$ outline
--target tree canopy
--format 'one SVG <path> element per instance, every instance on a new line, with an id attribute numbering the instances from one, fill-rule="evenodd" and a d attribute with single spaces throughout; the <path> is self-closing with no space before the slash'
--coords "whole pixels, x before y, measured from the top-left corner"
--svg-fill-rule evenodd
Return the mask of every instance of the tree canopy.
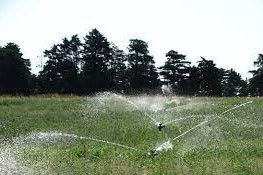
<path id="1" fill-rule="evenodd" d="M 22 54 L 18 45 L 14 43 L 7 43 L 4 47 L 0 48 L 0 94 L 6 93 L 11 94 L 29 93 L 29 81 L 31 76 L 30 71 L 30 61 L 27 59 L 22 58 Z"/>
<path id="2" fill-rule="evenodd" d="M 190 73 L 190 66 L 191 62 L 187 61 L 186 61 L 185 57 L 187 56 L 181 54 L 177 54 L 179 53 L 173 50 L 171 50 L 166 54 L 167 60 L 164 64 L 164 66 L 162 66 L 158 69 L 160 69 L 160 75 L 163 76 L 163 80 L 164 84 L 168 84 L 172 86 L 176 93 L 188 93 L 186 92 L 182 92 L 186 90 L 185 87 L 187 87 L 187 85 Z"/>
<path id="3" fill-rule="evenodd" d="M 38 75 L 33 75 L 30 71 L 30 61 L 24 58 L 18 45 L 14 43 L 8 43 L 2 47 L 0 46 L 0 94 L 57 93 L 91 94 L 102 91 L 114 91 L 128 93 L 136 93 L 161 92 L 160 88 L 162 84 L 171 86 L 175 94 L 182 95 L 221 96 L 239 96 L 252 95 L 263 96 L 263 54 L 259 54 L 257 60 L 254 62 L 255 70 L 251 70 L 253 77 L 247 81 L 243 80 L 240 74 L 233 69 L 226 70 L 222 68 L 218 68 L 213 60 L 208 60 L 202 57 L 196 66 L 186 59 L 186 55 L 180 54 L 176 50 L 171 50 L 166 53 L 166 61 L 157 70 L 153 56 L 149 53 L 148 43 L 140 39 L 130 39 L 127 49 L 127 53 L 112 42 L 111 42 L 100 32 L 95 28 L 82 38 L 75 34 L 69 38 L 63 38 L 61 42 L 55 44 L 44 52 L 44 56 L 47 60 L 43 68 Z"/>
<path id="4" fill-rule="evenodd" d="M 153 56 L 149 55 L 148 46 L 148 45 L 145 41 L 137 39 L 131 39 L 128 48 L 129 51 L 128 56 L 128 74 L 130 86 L 130 88 L 137 90 L 150 89 L 154 89 L 158 87 L 159 86 L 159 82 L 157 70 L 155 66 L 155 62 L 153 58 Z"/>
<path id="5" fill-rule="evenodd" d="M 262 96 L 263 94 L 263 54 L 259 54 L 257 59 L 258 60 L 254 61 L 254 66 L 257 68 L 254 70 L 248 71 L 253 74 L 253 77 L 250 79 L 249 90 L 251 94 L 251 95 Z"/>

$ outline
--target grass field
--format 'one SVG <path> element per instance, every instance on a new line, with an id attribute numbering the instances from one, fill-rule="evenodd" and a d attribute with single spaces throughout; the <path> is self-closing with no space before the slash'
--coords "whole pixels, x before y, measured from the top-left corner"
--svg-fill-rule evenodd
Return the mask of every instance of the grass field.
<path id="1" fill-rule="evenodd" d="M 143 96 L 123 96 L 112 93 L 102 93 L 92 97 L 60 96 L 12 97 L 4 96 L 0 97 L 0 174 L 140 174 L 263 174 L 263 100 L 259 98 L 224 98 Z M 160 132 L 156 126 L 154 120 L 163 123 L 169 123 Z M 149 154 L 152 150 L 157 150 L 157 155 Z M 169 143 L 166 148 L 162 143 Z"/>

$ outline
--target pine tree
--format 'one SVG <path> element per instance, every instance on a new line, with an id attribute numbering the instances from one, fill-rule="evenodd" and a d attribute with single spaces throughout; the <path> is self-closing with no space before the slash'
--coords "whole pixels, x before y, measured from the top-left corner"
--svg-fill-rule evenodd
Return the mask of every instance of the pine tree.
<path id="1" fill-rule="evenodd" d="M 40 89 L 42 92 L 55 93 L 53 92 L 60 93 L 76 93 L 78 85 L 78 72 L 79 72 L 81 53 L 80 55 L 81 47 L 81 43 L 77 35 L 73 35 L 70 40 L 64 38 L 62 43 L 53 45 L 51 49 L 44 51 L 44 56 L 48 58 L 48 59 L 43 69 L 40 73 L 39 78 L 38 76 Z"/>
<path id="2" fill-rule="evenodd" d="M 249 91 L 251 95 L 253 95 L 262 96 L 263 94 L 263 54 L 259 54 L 259 55 L 256 61 L 254 61 L 254 66 L 258 69 L 250 71 L 249 72 L 253 74 L 253 76 L 249 81 Z"/>
<path id="3" fill-rule="evenodd" d="M 96 29 L 93 29 L 89 34 L 85 36 L 84 41 L 85 39 L 83 54 L 83 59 L 82 57 L 83 63 L 82 71 L 81 75 L 83 92 L 92 93 L 97 91 L 101 91 L 106 90 L 110 88 L 110 74 L 109 67 L 110 69 L 111 52 L 110 45 L 106 38 Z"/>
<path id="4" fill-rule="evenodd" d="M 188 85 L 188 91 L 187 95 L 198 95 L 200 94 L 199 90 L 200 92 L 201 78 L 201 72 L 199 68 L 194 66 L 192 67 L 190 67 L 189 72 Z"/>
<path id="5" fill-rule="evenodd" d="M 28 59 L 24 59 L 19 47 L 19 46 L 14 43 L 8 43 L 5 47 L 1 48 L 0 46 L 0 93 L 7 93 L 11 94 L 22 93 L 29 93 L 29 81 L 31 76 L 30 69 L 30 62 Z"/>
<path id="6" fill-rule="evenodd" d="M 109 66 L 111 85 L 111 89 L 115 90 L 116 91 L 121 91 L 126 89 L 128 85 L 127 72 L 127 65 L 126 67 L 127 61 L 127 57 L 124 52 L 124 51 L 119 49 L 114 43 L 111 43 L 110 48 L 111 46 L 111 53 L 112 57 L 111 57 Z"/>
<path id="7" fill-rule="evenodd" d="M 135 90 L 140 91 L 146 89 L 153 89 L 157 88 L 160 84 L 159 82 L 157 70 L 155 66 L 155 62 L 152 56 L 149 55 L 148 46 L 148 45 L 145 41 L 136 39 L 131 39 L 130 42 L 128 49 L 129 50 L 128 59 L 128 76 L 130 87 L 131 88 Z"/>
<path id="8" fill-rule="evenodd" d="M 241 75 L 232 69 L 224 71 L 226 72 L 223 78 L 222 85 L 222 95 L 225 96 L 242 96 L 246 95 L 244 90 L 246 87 L 246 83 L 243 79 L 242 81 Z"/>
<path id="9" fill-rule="evenodd" d="M 188 89 L 188 82 L 190 70 L 190 62 L 185 59 L 186 56 L 181 54 L 177 54 L 179 53 L 173 50 L 171 50 L 166 54 L 167 60 L 163 66 L 159 68 L 161 70 L 160 73 L 163 77 L 164 84 L 171 85 L 175 92 L 181 94 L 186 94 Z"/>
<path id="10" fill-rule="evenodd" d="M 221 84 L 222 79 L 224 74 L 222 68 L 220 71 L 219 67 L 218 69 L 212 60 L 206 60 L 205 58 L 201 57 L 202 60 L 198 62 L 198 68 L 200 72 L 200 86 L 199 91 L 201 95 L 216 96 L 221 96 L 222 89 Z"/>

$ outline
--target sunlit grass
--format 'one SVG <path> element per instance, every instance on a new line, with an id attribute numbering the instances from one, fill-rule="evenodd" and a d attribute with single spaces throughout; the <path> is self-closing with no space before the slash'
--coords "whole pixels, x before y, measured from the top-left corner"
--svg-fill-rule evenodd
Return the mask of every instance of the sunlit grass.
<path id="1" fill-rule="evenodd" d="M 0 138 L 1 156 L 0 173 L 11 172 L 19 174 L 34 174 L 38 172 L 45 174 L 260 174 L 263 168 L 262 149 L 263 121 L 262 114 L 263 110 L 262 106 L 263 102 L 262 98 L 205 98 L 146 96 L 135 96 L 125 97 L 109 93 L 90 97 L 59 96 L 55 95 L 30 97 L 0 97 Z M 169 139 L 172 140 L 173 149 L 161 152 L 155 156 L 148 156 L 149 151 Z M 40 133 L 56 133 L 75 134 L 77 137 L 61 136 L 52 138 L 52 134 L 47 138 L 38 138 L 33 134 Z M 165 123 L 180 118 L 188 117 L 188 118 L 170 123 L 160 132 L 153 122 L 149 115 L 159 122 Z M 99 139 L 131 147 L 137 150 L 129 149 L 88 139 L 84 137 Z M 209 121 L 174 141 L 172 139 L 185 132 L 205 120 Z M 251 100 L 252 103 L 230 111 L 221 116 L 224 111 Z M 10 160 L 14 161 L 13 169 L 7 164 Z"/>

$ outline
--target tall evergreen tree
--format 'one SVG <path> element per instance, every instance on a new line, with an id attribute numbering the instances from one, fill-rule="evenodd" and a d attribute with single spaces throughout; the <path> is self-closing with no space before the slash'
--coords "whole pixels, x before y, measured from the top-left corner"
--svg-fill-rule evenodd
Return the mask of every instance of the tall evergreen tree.
<path id="1" fill-rule="evenodd" d="M 176 93 L 185 94 L 187 93 L 188 87 L 188 82 L 190 70 L 190 62 L 185 59 L 186 56 L 181 54 L 177 54 L 179 53 L 173 50 L 171 50 L 166 54 L 167 60 L 163 66 L 159 68 L 161 70 L 160 75 L 164 76 L 163 77 L 163 80 L 165 84 L 168 84 L 172 86 Z"/>
<path id="2" fill-rule="evenodd" d="M 49 50 L 45 50 L 44 52 L 44 56 L 48 58 L 48 59 L 38 77 L 40 89 L 41 92 L 49 93 L 60 92 L 61 86 L 61 78 L 62 80 L 60 66 L 62 64 L 62 60 L 63 58 L 61 54 L 59 49 L 59 45 L 53 45 L 51 49 Z"/>
<path id="3" fill-rule="evenodd" d="M 82 44 L 78 36 L 79 35 L 73 35 L 69 41 L 67 38 L 65 38 L 63 39 L 63 43 L 60 45 L 62 50 L 63 50 L 65 59 L 70 61 L 70 62 L 74 63 L 74 65 L 75 69 L 79 72 L 80 71 L 81 61 L 82 55 L 81 57 L 82 48 Z"/>
<path id="4" fill-rule="evenodd" d="M 14 43 L 8 43 L 5 47 L 1 48 L 0 49 L 0 93 L 9 93 L 13 94 L 18 93 L 28 93 L 29 91 L 29 81 L 31 76 L 30 69 L 30 62 L 28 59 L 24 59 L 20 50 L 19 46 Z"/>
<path id="5" fill-rule="evenodd" d="M 159 82 L 157 70 L 155 66 L 155 62 L 152 56 L 149 55 L 148 46 L 148 45 L 145 41 L 136 39 L 131 39 L 128 48 L 129 52 L 128 57 L 128 72 L 130 87 L 133 89 L 138 90 L 149 89 L 153 89 L 157 88 L 160 84 Z"/>
<path id="6" fill-rule="evenodd" d="M 40 83 L 40 87 L 43 92 L 47 92 L 49 93 L 53 92 L 62 93 L 76 93 L 77 88 L 79 67 L 80 55 L 80 49 L 81 43 L 76 34 L 69 40 L 64 38 L 62 43 L 60 44 L 53 45 L 51 49 L 44 51 L 44 56 L 48 58 L 48 60 L 44 66 L 44 69 L 40 72 L 39 79 Z"/>
<path id="7" fill-rule="evenodd" d="M 246 83 L 243 79 L 242 81 L 241 75 L 232 69 L 228 70 L 226 70 L 223 78 L 222 85 L 222 95 L 227 96 L 242 96 L 246 95 L 245 93 Z"/>
<path id="8" fill-rule="evenodd" d="M 82 44 L 80 40 L 77 35 L 73 35 L 69 41 L 67 38 L 64 38 L 62 44 L 60 44 L 61 53 L 63 56 L 63 61 L 62 61 L 60 66 L 62 81 L 63 92 L 70 93 L 75 92 L 76 94 L 78 87 L 78 76 L 80 71 L 81 51 L 81 46 Z"/>
<path id="9" fill-rule="evenodd" d="M 111 89 L 119 91 L 123 90 L 126 88 L 127 88 L 128 81 L 127 76 L 127 65 L 126 67 L 127 61 L 127 57 L 124 52 L 124 51 L 119 49 L 114 43 L 111 43 L 110 48 L 111 46 L 111 53 L 112 57 L 111 57 L 109 66 L 111 85 Z"/>
<path id="10" fill-rule="evenodd" d="M 223 71 L 216 67 L 216 66 L 212 60 L 206 60 L 205 58 L 201 57 L 202 60 L 198 62 L 198 68 L 200 72 L 200 91 L 199 91 L 201 95 L 216 96 L 220 96 L 222 91 L 221 83 L 223 76 Z"/>
<path id="11" fill-rule="evenodd" d="M 263 54 L 259 54 L 257 59 L 258 60 L 254 61 L 254 66 L 258 69 L 250 71 L 249 72 L 253 74 L 253 76 L 249 81 L 249 91 L 251 95 L 253 95 L 262 96 L 263 94 Z"/>
<path id="12" fill-rule="evenodd" d="M 111 53 L 110 45 L 105 36 L 102 35 L 97 29 L 93 29 L 89 34 L 85 36 L 84 41 L 85 39 L 83 54 L 83 63 L 81 79 L 82 77 L 82 86 L 84 92 L 92 93 L 96 91 L 100 91 L 105 90 L 110 88 L 110 70 L 109 72 L 110 65 L 110 61 L 112 56 Z"/>
<path id="13" fill-rule="evenodd" d="M 188 91 L 187 95 L 198 95 L 200 90 L 201 80 L 201 72 L 199 68 L 195 66 L 191 67 L 190 66 L 189 77 L 187 82 L 188 86 Z"/>

